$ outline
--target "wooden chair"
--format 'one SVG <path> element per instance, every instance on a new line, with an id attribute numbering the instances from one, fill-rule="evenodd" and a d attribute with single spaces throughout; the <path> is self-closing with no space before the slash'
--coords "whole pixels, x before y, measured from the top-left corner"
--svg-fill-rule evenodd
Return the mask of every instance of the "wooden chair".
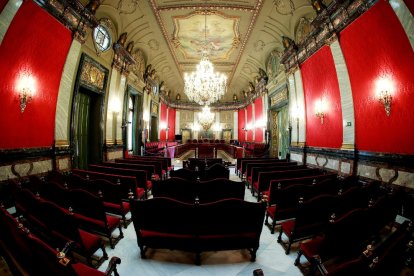
<path id="1" fill-rule="evenodd" d="M 217 163 L 216 163 L 205 169 L 205 171 L 201 174 L 205 176 L 201 178 L 203 179 L 201 180 L 208 181 L 206 180 L 211 180 L 219 178 L 224 178 L 229 179 L 229 169 L 224 166 L 224 165 Z"/>
<path id="2" fill-rule="evenodd" d="M 284 233 L 288 239 L 285 248 L 285 253 L 289 254 L 292 243 L 311 237 L 322 231 L 329 223 L 329 219 L 335 208 L 337 201 L 337 197 L 330 195 L 322 195 L 313 198 L 301 204 L 296 214 L 295 219 L 282 222 L 280 232 L 277 241 L 283 245 L 282 236 Z"/>
<path id="3" fill-rule="evenodd" d="M 69 191 L 72 204 L 72 208 L 74 213 L 74 217 L 78 220 L 80 227 L 81 227 L 87 230 L 95 232 L 108 238 L 111 248 L 113 249 L 118 241 L 123 238 L 122 228 L 120 222 L 120 218 L 107 214 L 106 213 L 104 203 L 101 198 L 83 190 L 78 189 L 74 189 Z M 119 233 L 118 237 L 113 237 L 112 232 L 117 228 L 119 229 Z"/>

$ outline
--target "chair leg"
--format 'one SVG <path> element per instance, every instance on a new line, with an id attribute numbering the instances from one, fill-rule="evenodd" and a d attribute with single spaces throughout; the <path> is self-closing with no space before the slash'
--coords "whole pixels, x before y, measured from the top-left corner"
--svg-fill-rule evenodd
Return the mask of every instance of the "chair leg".
<path id="1" fill-rule="evenodd" d="M 258 248 L 253 248 L 250 252 L 251 256 L 250 260 L 251 262 L 255 262 L 256 260 L 256 253 Z"/>
<path id="2" fill-rule="evenodd" d="M 281 238 L 283 233 L 283 229 L 281 227 L 277 240 L 278 243 L 281 243 L 282 239 L 283 238 Z"/>
<path id="3" fill-rule="evenodd" d="M 103 253 L 103 257 L 104 259 L 108 259 L 108 255 L 105 248 L 104 244 L 102 242 L 101 249 Z"/>
<path id="4" fill-rule="evenodd" d="M 285 253 L 287 256 L 290 252 L 291 246 L 292 243 L 290 238 L 289 238 L 287 247 Z"/>
<path id="5" fill-rule="evenodd" d="M 121 240 L 124 236 L 122 229 L 122 225 L 120 223 L 119 226 L 118 226 L 120 234 L 119 233 L 119 237 Z"/>
<path id="6" fill-rule="evenodd" d="M 273 218 L 271 228 L 271 234 L 274 234 L 276 225 L 276 221 L 275 218 Z"/>
<path id="7" fill-rule="evenodd" d="M 294 262 L 295 267 L 296 266 L 300 264 L 300 259 L 303 254 L 303 250 L 302 252 L 301 248 L 298 252 L 298 254 Z"/>

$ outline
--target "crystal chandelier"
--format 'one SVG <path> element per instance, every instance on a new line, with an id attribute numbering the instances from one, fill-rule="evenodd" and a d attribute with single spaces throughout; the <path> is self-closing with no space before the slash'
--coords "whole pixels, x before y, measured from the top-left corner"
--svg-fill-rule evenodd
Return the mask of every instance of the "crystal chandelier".
<path id="1" fill-rule="evenodd" d="M 209 105 L 219 100 L 223 96 L 226 91 L 227 77 L 223 74 L 214 71 L 214 66 L 210 61 L 208 57 L 208 44 L 206 32 L 207 32 L 207 11 L 205 11 L 205 40 L 202 51 L 202 57 L 200 63 L 196 66 L 196 71 L 189 74 L 185 73 L 184 78 L 184 91 L 190 101 L 193 101 L 201 105 Z"/>
<path id="2" fill-rule="evenodd" d="M 207 105 L 203 107 L 202 112 L 198 114 L 198 121 L 205 131 L 209 130 L 214 121 L 215 116 L 214 113 L 211 113 L 210 109 Z"/>

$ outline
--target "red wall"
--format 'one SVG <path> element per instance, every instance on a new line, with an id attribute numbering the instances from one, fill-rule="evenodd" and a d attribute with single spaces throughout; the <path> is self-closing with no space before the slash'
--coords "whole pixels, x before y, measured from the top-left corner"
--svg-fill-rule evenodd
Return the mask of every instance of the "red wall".
<path id="1" fill-rule="evenodd" d="M 346 61 L 352 87 L 356 124 L 356 145 L 359 150 L 379 152 L 414 154 L 414 133 L 413 129 L 414 123 L 414 114 L 413 110 L 414 100 L 413 96 L 414 86 L 414 54 L 407 37 L 391 6 L 385 0 L 381 0 L 341 33 L 341 45 Z M 382 104 L 375 99 L 376 81 L 382 77 L 389 78 L 394 84 L 391 112 L 391 116 L 387 117 Z"/>
<path id="2" fill-rule="evenodd" d="M 168 111 L 168 124 L 169 128 L 168 135 L 168 140 L 171 141 L 175 141 L 175 126 L 176 114 L 176 110 L 172 108 L 171 107 Z"/>
<path id="3" fill-rule="evenodd" d="M 253 130 L 252 128 L 254 127 L 253 124 L 253 108 L 252 104 L 249 104 L 246 109 L 247 119 L 246 125 L 247 125 L 251 126 L 251 130 L 250 128 L 247 132 L 247 140 L 248 142 L 252 142 L 253 140 Z"/>
<path id="4" fill-rule="evenodd" d="M 254 127 L 255 127 L 255 142 L 263 143 L 263 126 L 256 127 L 258 125 L 258 121 L 261 120 L 263 121 L 264 120 L 263 115 L 263 108 L 262 97 L 258 97 L 254 102 L 255 110 L 255 122 L 256 122 Z"/>
<path id="5" fill-rule="evenodd" d="M 0 14 L 8 2 L 8 0 L 0 0 Z"/>
<path id="6" fill-rule="evenodd" d="M 161 129 L 162 125 L 168 126 L 167 117 L 167 105 L 161 102 L 160 118 L 159 122 L 160 140 L 161 141 L 166 141 L 167 137 L 166 136 L 166 129 Z"/>
<path id="7" fill-rule="evenodd" d="M 238 141 L 243 142 L 245 141 L 245 133 L 243 129 L 244 128 L 246 123 L 245 120 L 245 109 L 241 109 L 239 110 L 238 111 Z"/>
<path id="8" fill-rule="evenodd" d="M 0 85 L 1 96 L 0 107 L 0 148 L 18 148 L 52 146 L 54 139 L 55 114 L 58 91 L 63 68 L 71 42 L 71 32 L 62 25 L 50 15 L 30 0 L 26 0 L 22 5 L 15 16 L 0 46 L 0 74 L 1 78 Z M 20 112 L 19 98 L 16 87 L 16 83 L 23 70 L 27 70 L 36 81 L 37 91 L 32 100 L 28 104 L 24 113 Z"/>
<path id="9" fill-rule="evenodd" d="M 308 146 L 332 148 L 341 148 L 343 138 L 342 121 L 342 113 L 339 86 L 336 71 L 332 54 L 329 46 L 324 46 L 301 65 L 301 71 L 305 95 L 306 109 L 306 142 Z M 326 114 L 323 125 L 319 118 L 315 116 L 315 102 L 320 99 L 324 99 L 326 106 Z"/>

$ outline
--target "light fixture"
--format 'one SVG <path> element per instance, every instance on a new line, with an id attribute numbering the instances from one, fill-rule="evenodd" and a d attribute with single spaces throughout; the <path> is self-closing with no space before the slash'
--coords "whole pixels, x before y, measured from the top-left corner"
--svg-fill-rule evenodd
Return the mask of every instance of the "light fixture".
<path id="1" fill-rule="evenodd" d="M 21 113 L 23 113 L 28 103 L 31 101 L 36 89 L 36 82 L 34 78 L 29 72 L 25 71 L 26 72 L 23 72 L 17 83 L 17 91 L 19 92 L 20 108 Z"/>
<path id="2" fill-rule="evenodd" d="M 384 106 L 386 114 L 389 118 L 391 111 L 392 95 L 386 90 L 380 92 L 379 100 Z"/>
<path id="3" fill-rule="evenodd" d="M 324 119 L 326 116 L 326 104 L 324 100 L 320 99 L 315 102 L 315 113 L 316 117 L 320 118 L 321 125 L 322 124 L 324 123 Z"/>
<path id="4" fill-rule="evenodd" d="M 190 101 L 193 101 L 201 105 L 207 106 L 219 100 L 226 92 L 227 78 L 225 75 L 214 71 L 214 67 L 208 57 L 208 47 L 210 44 L 207 39 L 207 16 L 208 10 L 204 11 L 205 18 L 204 39 L 204 43 L 202 47 L 202 57 L 200 63 L 196 66 L 196 71 L 189 74 L 185 73 L 184 78 L 184 91 Z"/>
<path id="5" fill-rule="evenodd" d="M 198 121 L 205 131 L 206 131 L 210 128 L 214 121 L 214 117 L 215 117 L 214 113 L 211 113 L 210 109 L 207 105 L 203 107 L 202 112 L 198 114 Z"/>
<path id="6" fill-rule="evenodd" d="M 391 91 L 393 90 L 393 86 L 392 81 L 388 78 L 384 77 L 377 80 L 376 87 L 377 95 L 376 95 L 380 103 L 382 103 L 384 106 L 386 114 L 389 117 L 391 113 L 392 96 Z"/>

